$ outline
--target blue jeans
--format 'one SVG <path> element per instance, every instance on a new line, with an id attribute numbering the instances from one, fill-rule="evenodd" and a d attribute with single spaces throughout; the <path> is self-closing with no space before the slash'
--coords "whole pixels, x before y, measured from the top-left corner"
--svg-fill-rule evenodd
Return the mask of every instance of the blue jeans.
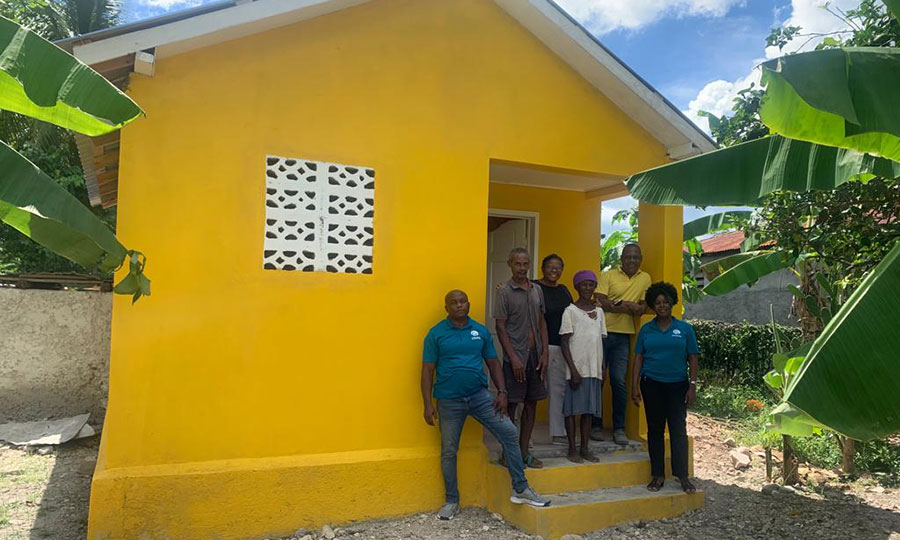
<path id="1" fill-rule="evenodd" d="M 519 445 L 517 429 L 509 417 L 502 417 L 493 410 L 494 397 L 484 388 L 466 397 L 453 399 L 442 399 L 438 401 L 438 409 L 441 434 L 441 464 L 445 487 L 446 503 L 459 503 L 459 496 L 457 478 L 457 453 L 461 434 L 466 418 L 470 415 L 490 431 L 497 440 L 501 443 L 514 490 L 520 492 L 528 487 L 524 471 L 524 466 Z"/>
<path id="2" fill-rule="evenodd" d="M 631 334 L 616 333 L 610 332 L 603 341 L 604 361 L 608 369 L 610 385 L 612 392 L 613 426 L 615 430 L 623 430 L 625 426 L 625 417 L 627 404 L 626 385 L 626 375 L 629 359 Z"/>

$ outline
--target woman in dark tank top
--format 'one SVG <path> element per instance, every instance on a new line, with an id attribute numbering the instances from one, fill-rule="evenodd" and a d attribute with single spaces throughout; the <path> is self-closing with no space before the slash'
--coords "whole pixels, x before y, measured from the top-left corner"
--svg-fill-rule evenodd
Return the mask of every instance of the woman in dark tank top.
<path id="1" fill-rule="evenodd" d="M 559 333 L 563 311 L 574 301 L 568 288 L 559 282 L 565 264 L 560 256 L 554 253 L 543 258 L 541 266 L 542 278 L 533 282 L 541 287 L 545 304 L 545 321 L 547 326 L 549 350 L 549 363 L 547 377 L 549 400 L 548 408 L 550 435 L 555 443 L 566 444 L 565 422 L 562 412 L 562 405 L 565 394 L 566 378 L 566 366 L 561 349 L 561 339 Z"/>

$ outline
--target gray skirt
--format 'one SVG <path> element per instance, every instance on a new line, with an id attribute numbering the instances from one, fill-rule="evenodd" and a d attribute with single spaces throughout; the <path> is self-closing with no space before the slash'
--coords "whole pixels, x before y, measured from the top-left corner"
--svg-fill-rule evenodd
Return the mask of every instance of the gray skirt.
<path id="1" fill-rule="evenodd" d="M 588 414 L 600 418 L 602 415 L 602 403 L 601 398 L 602 380 L 598 378 L 583 378 L 577 389 L 573 390 L 569 381 L 566 381 L 566 388 L 563 403 L 563 416 L 568 416 Z"/>

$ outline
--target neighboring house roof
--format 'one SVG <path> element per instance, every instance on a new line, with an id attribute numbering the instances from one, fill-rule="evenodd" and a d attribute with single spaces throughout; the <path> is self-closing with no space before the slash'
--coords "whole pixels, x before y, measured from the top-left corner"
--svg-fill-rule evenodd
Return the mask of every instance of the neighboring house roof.
<path id="1" fill-rule="evenodd" d="M 371 0 L 229 0 L 63 40 L 56 43 L 102 73 L 104 68 L 132 66 L 135 71 L 152 76 L 155 60 L 320 16 L 365 3 Z M 662 144 L 671 159 L 680 159 L 714 150 L 716 146 L 713 140 L 689 120 L 676 107 L 597 40 L 594 36 L 551 0 L 493 0 L 503 9 Z M 97 185 L 102 174 L 110 172 L 111 156 L 102 161 L 103 170 L 97 171 L 94 163 L 109 149 L 95 149 L 94 155 L 90 155 L 90 148 L 82 142 L 82 159 L 93 204 L 99 204 L 103 190 Z M 102 201 L 105 207 L 116 203 L 112 202 Z M 113 181 L 107 173 L 106 182 Z"/>
<path id="2" fill-rule="evenodd" d="M 712 254 L 730 251 L 740 250 L 741 245 L 745 238 L 745 233 L 741 230 L 736 230 L 715 235 L 701 241 L 703 254 Z"/>

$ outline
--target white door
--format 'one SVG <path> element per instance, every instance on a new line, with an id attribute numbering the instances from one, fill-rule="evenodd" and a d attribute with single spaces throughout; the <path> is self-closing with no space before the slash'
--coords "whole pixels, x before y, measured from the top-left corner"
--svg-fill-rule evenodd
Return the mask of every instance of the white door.
<path id="1" fill-rule="evenodd" d="M 528 249 L 533 261 L 530 225 L 530 219 L 516 218 L 504 223 L 494 230 L 488 233 L 488 239 L 486 313 L 486 324 L 492 335 L 498 356 L 502 361 L 502 350 L 496 335 L 495 322 L 492 316 L 497 284 L 510 280 L 511 274 L 507 262 L 512 248 L 521 247 Z M 534 269 L 532 263 L 532 274 Z"/>

